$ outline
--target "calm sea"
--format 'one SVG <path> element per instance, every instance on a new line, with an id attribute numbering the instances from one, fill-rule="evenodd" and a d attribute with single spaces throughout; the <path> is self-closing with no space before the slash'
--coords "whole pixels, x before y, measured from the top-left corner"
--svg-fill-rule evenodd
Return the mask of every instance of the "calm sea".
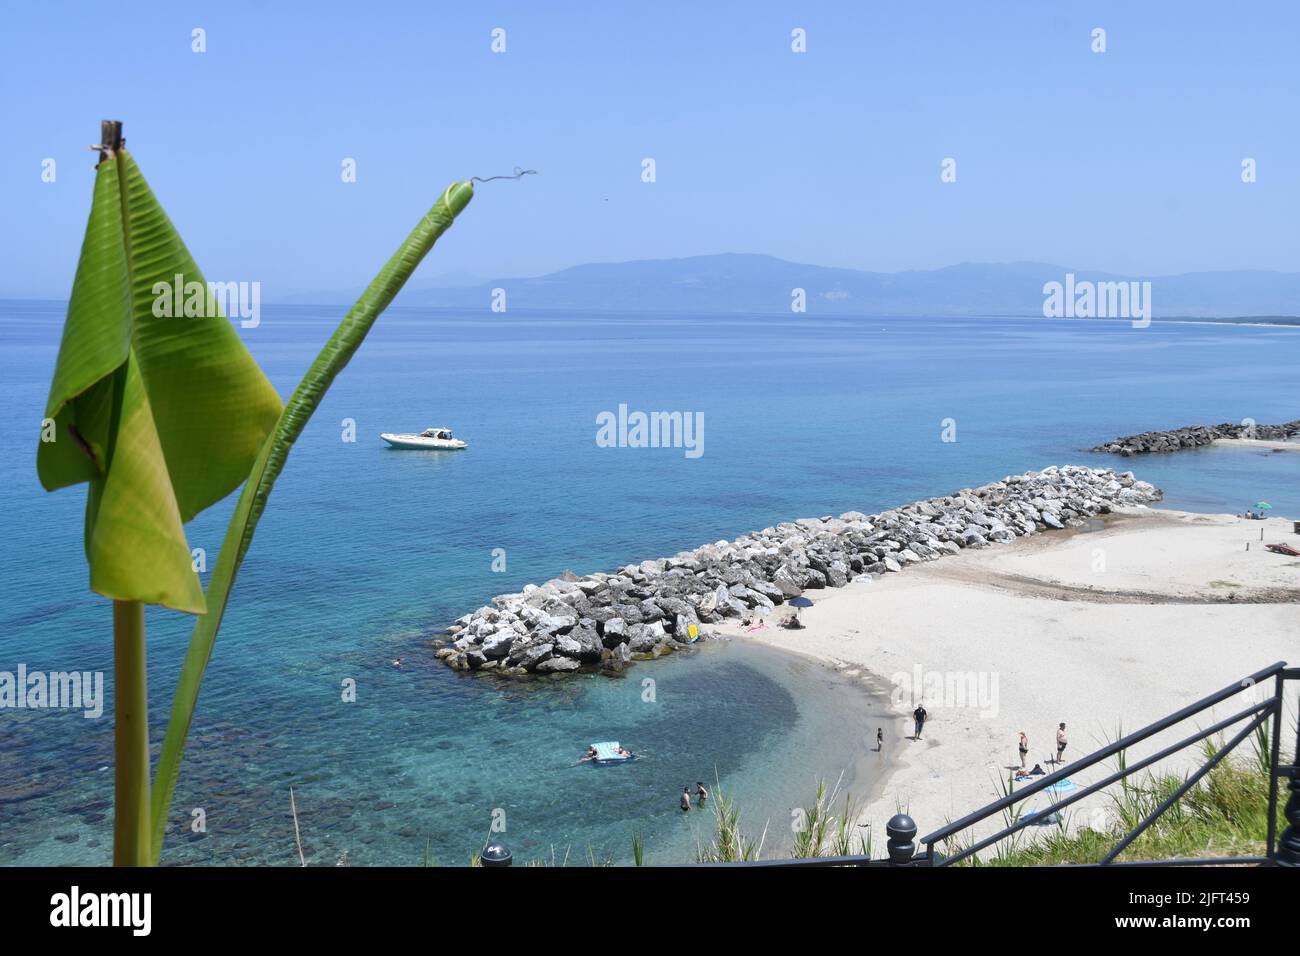
<path id="1" fill-rule="evenodd" d="M 465 863 L 503 810 L 507 840 L 520 858 L 629 858 L 633 832 L 644 836 L 652 860 L 687 860 L 708 818 L 676 810 L 681 785 L 716 778 L 739 799 L 754 834 L 770 819 L 769 845 L 783 842 L 792 805 L 810 798 L 815 781 L 858 765 L 857 791 L 870 784 L 868 744 L 883 704 L 804 662 L 735 643 L 636 667 L 624 678 L 510 685 L 456 675 L 430 659 L 429 634 L 494 595 L 571 570 L 582 573 L 663 555 L 795 517 L 876 510 L 1058 462 L 1129 466 L 1166 490 L 1169 507 L 1234 512 L 1268 499 L 1278 515 L 1300 515 L 1300 454 L 1210 449 L 1157 459 L 1116 460 L 1080 450 L 1122 433 L 1202 422 L 1296 419 L 1300 330 L 1235 326 L 1053 321 L 456 313 L 395 309 L 383 318 L 300 439 L 257 532 L 208 672 L 176 800 L 165 858 L 171 862 L 296 864 L 287 788 L 294 787 L 305 849 L 312 864 L 420 864 L 428 848 L 441 863 Z M 61 304 L 0 303 L 0 670 L 102 670 L 111 677 L 110 606 L 87 591 L 81 532 L 84 490 L 44 494 L 34 475 L 35 444 L 63 318 Z M 0 710 L 0 863 L 106 863 L 111 844 L 111 702 L 99 721 L 70 712 Z M 341 308 L 269 308 L 244 341 L 286 397 L 340 317 Z M 683 449 L 598 448 L 596 416 L 619 408 L 704 414 L 703 456 L 688 459 Z M 191 622 L 174 612 L 149 612 L 151 703 L 158 741 Z M 472 445 L 454 455 L 390 451 L 378 434 L 450 425 Z M 647 755 L 634 765 L 605 769 L 570 764 L 589 741 L 616 738 Z M 214 560 L 234 497 L 192 522 L 189 541 Z M 341 681 L 357 681 L 358 701 L 342 702 Z M 950 419 L 957 441 L 941 440 Z"/>

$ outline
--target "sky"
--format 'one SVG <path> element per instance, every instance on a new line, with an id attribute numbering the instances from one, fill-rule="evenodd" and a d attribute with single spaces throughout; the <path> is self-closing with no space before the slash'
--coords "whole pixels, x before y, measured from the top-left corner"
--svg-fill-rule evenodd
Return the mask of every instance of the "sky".
<path id="1" fill-rule="evenodd" d="M 191 0 L 183 3 L 8 3 L 0 16 L 0 111 L 7 142 L 0 168 L 0 297 L 67 297 L 88 212 L 100 119 L 121 118 L 131 151 L 210 281 L 261 281 L 263 299 L 363 286 L 449 182 L 533 168 L 539 175 L 480 185 L 475 199 L 411 284 L 416 288 L 442 275 L 529 276 L 590 262 L 752 251 L 822 265 L 885 271 L 935 268 L 960 262 L 1039 261 L 1143 276 L 1220 269 L 1300 270 L 1300 4 L 1043 2 L 644 2 L 259 2 Z M 956 182 L 940 181 L 944 160 L 955 160 Z M 1246 158 L 1255 160 L 1257 182 L 1241 182 Z M 795 29 L 806 31 L 806 53 L 791 50 Z M 193 30 L 204 30 L 206 52 L 194 52 Z M 1105 52 L 1093 52 L 1096 28 L 1105 30 Z M 655 181 L 642 181 L 645 159 L 654 159 Z M 348 159 L 355 161 L 356 182 L 342 181 Z M 492 49 L 497 29 L 504 31 L 504 53 Z"/>

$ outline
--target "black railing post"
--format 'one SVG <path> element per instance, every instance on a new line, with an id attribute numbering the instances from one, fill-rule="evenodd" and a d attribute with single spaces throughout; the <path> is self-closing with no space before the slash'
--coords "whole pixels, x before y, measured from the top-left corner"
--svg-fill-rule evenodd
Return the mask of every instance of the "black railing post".
<path id="1" fill-rule="evenodd" d="M 886 825 L 888 855 L 891 864 L 903 866 L 912 865 L 916 847 L 914 842 L 917 832 L 917 826 L 910 816 L 900 813 L 892 817 Z"/>
<path id="2" fill-rule="evenodd" d="M 1286 685 L 1285 671 L 1280 671 L 1275 679 L 1273 720 L 1270 732 L 1270 750 L 1268 756 L 1269 783 L 1267 815 L 1266 854 L 1270 860 L 1275 860 L 1277 849 L 1277 816 L 1279 793 L 1280 739 L 1282 734 Z"/>
<path id="3" fill-rule="evenodd" d="M 495 840 L 485 846 L 480 855 L 480 866 L 485 867 L 508 867 L 512 865 L 512 854 L 504 842 Z"/>
<path id="4" fill-rule="evenodd" d="M 1296 748 L 1293 754 L 1290 772 L 1289 795 L 1283 814 L 1288 822 L 1280 837 L 1276 853 L 1277 865 L 1300 868 L 1300 721 L 1297 722 Z M 1276 762 L 1272 768 L 1274 775 L 1279 771 Z M 1282 694 L 1279 692 L 1279 711 L 1282 707 Z"/>
<path id="5" fill-rule="evenodd" d="M 1290 775 L 1289 789 L 1290 793 L 1284 812 L 1288 825 L 1283 831 L 1277 848 L 1276 857 L 1277 865 L 1300 868 L 1300 768 L 1293 768 Z"/>

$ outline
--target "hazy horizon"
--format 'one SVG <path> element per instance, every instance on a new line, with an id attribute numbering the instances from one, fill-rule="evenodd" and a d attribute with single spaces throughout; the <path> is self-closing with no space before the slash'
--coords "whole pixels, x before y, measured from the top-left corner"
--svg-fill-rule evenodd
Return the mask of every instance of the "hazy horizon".
<path id="1" fill-rule="evenodd" d="M 789 262 L 766 255 L 726 253 L 663 259 L 584 263 L 541 276 L 487 277 L 461 272 L 418 277 L 393 300 L 396 307 L 504 312 L 508 299 L 511 311 L 622 314 L 785 314 L 791 310 L 791 295 L 799 295 L 803 310 L 824 316 L 871 318 L 961 317 L 968 318 L 1018 317 L 1063 318 L 1051 311 L 1048 292 L 1064 283 L 1065 295 L 1073 300 L 1086 286 L 1127 291 L 1150 319 L 1300 322 L 1300 273 L 1268 270 L 1209 271 L 1166 276 L 1136 277 L 1047 263 L 959 263 L 935 269 L 882 273 Z M 354 303 L 359 288 L 327 288 L 265 296 L 259 288 L 240 292 L 251 300 L 223 300 L 224 313 L 244 324 L 259 325 L 261 305 L 342 307 Z M 0 302 L 66 304 L 67 297 L 0 297 Z M 1109 314 L 1082 318 L 1112 319 Z"/>

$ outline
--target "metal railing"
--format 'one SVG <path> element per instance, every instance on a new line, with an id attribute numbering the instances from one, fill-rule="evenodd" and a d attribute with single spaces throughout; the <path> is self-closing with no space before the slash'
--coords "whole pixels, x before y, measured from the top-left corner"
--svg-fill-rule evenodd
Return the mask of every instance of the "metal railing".
<path id="1" fill-rule="evenodd" d="M 1127 865 L 1146 861 L 1117 861 L 1118 856 L 1255 731 L 1271 721 L 1266 850 L 1265 856 L 1230 858 L 1236 864 L 1275 864 L 1300 867 L 1300 768 L 1295 764 L 1279 765 L 1286 682 L 1300 680 L 1300 668 L 1288 668 L 1285 662 L 1278 662 L 1108 745 L 920 839 L 927 848 L 922 865 L 945 866 L 961 862 L 1044 818 L 1168 757 L 1196 745 L 1242 721 L 1248 721 L 1224 746 L 1217 748 L 1195 772 L 1119 840 L 1096 865 Z M 1120 769 L 1096 782 L 1053 801 L 1046 812 L 1023 817 L 1011 812 L 1015 805 L 1057 785 L 1072 775 L 1116 756 L 1132 747 L 1241 694 L 1252 693 L 1271 680 L 1273 694 L 1213 723 L 1132 764 L 1123 763 Z M 937 845 L 949 843 L 992 816 L 1010 813 L 1011 822 L 994 834 L 975 841 L 950 855 L 935 850 Z M 1279 840 L 1276 831 L 1279 779 L 1288 777 L 1290 794 L 1284 813 L 1289 824 Z M 1223 862 L 1223 857 L 1151 861 L 1163 865 L 1196 865 Z M 1300 727 L 1297 728 L 1297 750 L 1300 754 Z"/>

